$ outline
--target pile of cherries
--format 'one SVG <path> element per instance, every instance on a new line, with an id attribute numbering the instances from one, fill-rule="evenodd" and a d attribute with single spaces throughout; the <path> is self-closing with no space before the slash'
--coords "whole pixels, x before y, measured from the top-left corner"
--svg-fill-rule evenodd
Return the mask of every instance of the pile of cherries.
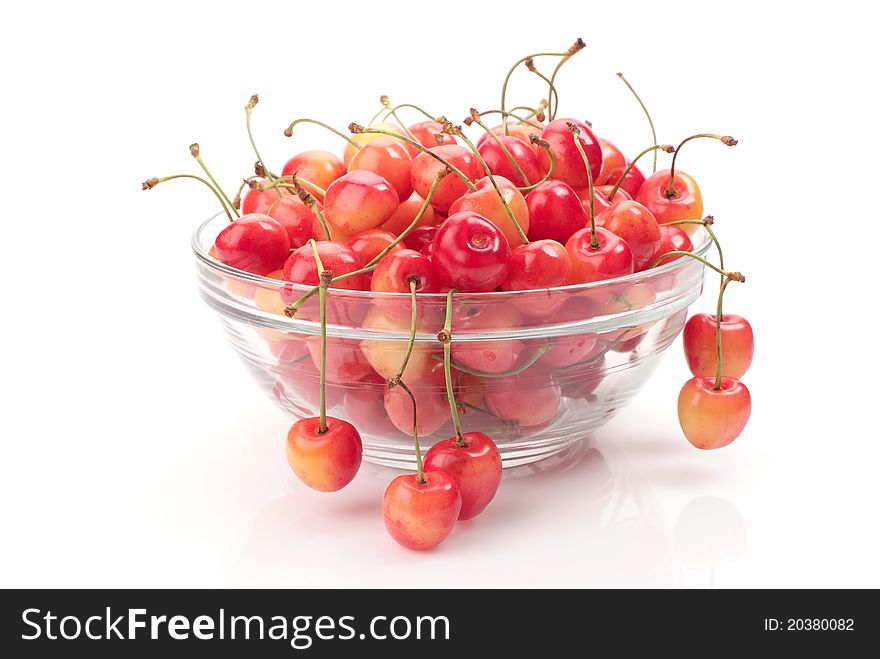
<path id="1" fill-rule="evenodd" d="M 596 135 L 589 121 L 557 117 L 558 93 L 555 82 L 560 67 L 585 46 L 580 39 L 566 51 L 539 55 L 556 63 L 550 77 L 538 71 L 533 55 L 519 59 L 504 79 L 500 110 L 470 111 L 462 123 L 480 135 L 474 143 L 461 126 L 409 104 L 394 106 L 382 96 L 382 108 L 367 125 L 351 123 L 347 134 L 311 118 L 295 120 L 284 133 L 289 137 L 298 123 L 319 124 L 345 140 L 343 156 L 315 149 L 295 154 L 277 174 L 267 167 L 253 141 L 250 118 L 259 98 L 253 96 L 246 107 L 247 130 L 256 154 L 255 175 L 247 177 L 231 200 L 204 165 L 198 144 L 189 148 L 208 178 L 185 174 L 147 180 L 144 189 L 175 178 L 194 178 L 211 189 L 231 221 L 217 236 L 210 255 L 228 266 L 283 282 L 312 287 L 300 296 L 288 285 L 280 313 L 319 316 L 322 339 L 309 347 L 320 373 L 320 415 L 295 422 L 286 443 L 289 465 L 303 482 L 319 491 L 337 491 L 353 480 L 362 461 L 362 441 L 353 424 L 327 415 L 327 299 L 334 288 L 409 293 L 410 305 L 396 299 L 380 311 L 388 327 L 410 327 L 410 336 L 400 364 L 376 359 L 369 364 L 386 382 L 386 394 L 405 407 L 416 449 L 418 473 L 394 478 L 384 495 L 383 512 L 387 530 L 398 543 L 417 550 L 435 547 L 450 533 L 456 520 L 473 519 L 493 500 L 501 479 L 502 463 L 497 446 L 487 434 L 462 431 L 450 360 L 456 293 L 544 289 L 621 277 L 682 258 L 696 259 L 720 274 L 717 314 L 692 316 L 684 330 L 684 348 L 693 377 L 682 388 L 677 405 L 683 433 L 692 444 L 704 450 L 728 445 L 742 432 L 751 411 L 749 391 L 739 380 L 752 362 L 753 331 L 742 317 L 723 314 L 722 301 L 727 284 L 745 277 L 724 267 L 723 256 L 695 179 L 675 167 L 682 146 L 693 139 L 714 139 L 732 147 L 737 140 L 723 135 L 697 133 L 675 147 L 655 142 L 631 160 L 609 141 Z M 419 400 L 406 383 L 420 354 L 415 348 L 419 293 L 447 293 L 445 324 L 438 337 L 444 351 L 442 371 L 455 435 L 432 446 L 423 459 L 419 443 Z M 548 84 L 548 99 L 535 106 L 507 109 L 506 92 L 511 75 L 522 64 Z M 717 267 L 694 253 L 690 233 L 703 226 L 717 246 L 720 262 Z M 652 153 L 655 172 L 646 178 L 635 162 Z M 423 114 L 425 120 L 409 125 L 398 119 L 403 109 Z M 656 171 L 658 151 L 674 154 L 669 169 Z M 317 294 L 319 305 L 304 306 Z"/>

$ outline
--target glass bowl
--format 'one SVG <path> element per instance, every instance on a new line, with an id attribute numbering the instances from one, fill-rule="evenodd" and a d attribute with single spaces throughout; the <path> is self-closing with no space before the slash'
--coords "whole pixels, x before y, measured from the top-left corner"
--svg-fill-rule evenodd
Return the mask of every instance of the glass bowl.
<path id="1" fill-rule="evenodd" d="M 456 295 L 451 344 L 456 397 L 464 430 L 485 432 L 497 443 L 506 468 L 547 458 L 579 442 L 621 410 L 643 386 L 662 354 L 684 327 L 688 307 L 701 293 L 705 267 L 693 259 L 680 258 L 652 270 L 600 282 L 533 291 L 494 292 Z M 245 273 L 216 261 L 207 252 L 228 220 L 222 213 L 199 225 L 192 239 L 201 298 L 216 311 L 231 343 L 262 390 L 293 419 L 318 415 L 320 342 L 317 294 L 302 306 L 294 319 L 284 316 L 283 307 L 312 288 Z M 327 414 L 350 421 L 360 431 L 366 461 L 402 468 L 414 468 L 415 455 L 411 434 L 412 405 L 401 388 L 388 389 L 386 381 L 401 365 L 410 329 L 410 294 L 329 289 L 327 307 Z M 403 379 L 416 397 L 422 449 L 453 434 L 442 367 L 442 346 L 436 338 L 444 319 L 446 294 L 419 294 L 416 345 Z M 712 244 L 702 227 L 692 237 L 697 254 L 704 255 Z"/>

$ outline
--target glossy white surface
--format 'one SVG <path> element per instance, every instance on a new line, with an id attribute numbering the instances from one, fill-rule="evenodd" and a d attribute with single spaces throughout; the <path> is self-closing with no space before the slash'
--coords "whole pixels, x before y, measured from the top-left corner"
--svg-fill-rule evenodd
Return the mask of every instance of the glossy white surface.
<path id="1" fill-rule="evenodd" d="M 2 93 L 3 287 L 0 475 L 0 586 L 851 586 L 880 586 L 877 470 L 880 459 L 876 417 L 875 265 L 878 236 L 873 149 L 868 65 L 880 54 L 857 3 L 836 3 L 833 10 L 798 6 L 798 35 L 791 34 L 788 9 L 741 7 L 719 15 L 705 3 L 629 3 L 624 10 L 555 3 L 546 15 L 513 11 L 504 27 L 487 28 L 492 11 L 469 2 L 459 15 L 476 27 L 470 43 L 453 21 L 387 2 L 381 22 L 307 6 L 297 26 L 232 5 L 209 12 L 158 2 L 150 9 L 58 5 L 37 16 L 20 5 L 9 9 L 13 31 L 0 45 L 4 62 L 31 52 L 26 64 L 5 72 Z M 319 116 L 339 126 L 370 116 L 379 93 L 452 113 L 494 105 L 502 74 L 523 48 L 564 48 L 580 33 L 590 45 L 560 76 L 563 111 L 585 116 L 628 153 L 642 148 L 650 137 L 637 106 L 613 74 L 622 69 L 650 104 L 662 141 L 705 130 L 733 133 L 742 143 L 732 151 L 714 143 L 691 144 L 680 165 L 698 177 L 731 266 L 746 273 L 748 284 L 731 290 L 727 309 L 749 317 L 757 333 L 756 362 L 744 379 L 753 394 L 754 415 L 743 437 L 724 451 L 700 453 L 681 437 L 674 408 L 678 390 L 688 375 L 679 346 L 673 346 L 643 392 L 568 469 L 507 478 L 486 514 L 461 526 L 437 551 L 419 555 L 395 546 L 383 529 L 378 503 L 392 473 L 367 465 L 353 486 L 334 497 L 307 491 L 289 473 L 281 450 L 288 423 L 257 391 L 196 294 L 188 243 L 193 226 L 214 210 L 209 193 L 181 182 L 142 194 L 137 185 L 148 176 L 197 171 L 186 150 L 193 138 L 223 182 L 247 174 L 252 157 L 245 136 L 242 106 L 253 91 L 262 93 L 253 121 L 266 158 L 279 163 L 298 149 L 339 144 L 306 127 L 293 145 L 280 132 L 293 116 Z M 437 22 L 447 27 L 434 38 L 450 51 L 440 57 L 410 25 Z M 544 93 L 523 73 L 524 101 Z M 708 292 L 694 308 L 708 311 L 714 304 Z M 440 65 L 451 72 L 448 86 L 437 82 Z M 305 67 L 285 76 L 284 61 Z M 259 64 L 258 52 L 276 64 Z"/>

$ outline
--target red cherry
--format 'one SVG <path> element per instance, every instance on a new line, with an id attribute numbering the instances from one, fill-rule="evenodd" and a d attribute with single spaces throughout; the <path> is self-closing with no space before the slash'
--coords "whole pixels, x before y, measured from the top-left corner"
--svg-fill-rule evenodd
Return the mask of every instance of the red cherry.
<path id="1" fill-rule="evenodd" d="M 411 292 L 410 280 L 416 281 L 416 293 L 436 293 L 439 289 L 439 279 L 431 262 L 417 251 L 410 249 L 402 249 L 398 251 L 392 251 L 381 260 L 374 271 L 371 286 L 372 290 L 378 292 Z M 407 301 L 405 306 L 410 307 L 411 303 Z"/>
<path id="2" fill-rule="evenodd" d="M 646 178 L 636 164 L 630 170 L 625 177 L 614 196 L 612 202 L 617 201 L 621 190 L 631 198 L 635 199 Z M 630 163 L 627 161 L 625 166 L 611 171 L 608 176 L 610 180 L 608 185 L 614 186 Z"/>
<path id="3" fill-rule="evenodd" d="M 383 133 L 358 133 L 350 135 L 350 140 L 362 148 L 366 145 L 374 141 L 390 137 Z M 395 135 L 403 135 L 403 129 L 397 125 L 383 122 L 372 126 L 369 128 L 389 132 Z M 347 143 L 344 150 L 343 157 L 343 162 L 346 167 L 359 151 L 359 149 L 350 143 Z"/>
<path id="4" fill-rule="evenodd" d="M 492 222 L 474 212 L 460 212 L 449 216 L 436 232 L 433 242 L 431 261 L 436 267 L 442 283 L 463 292 L 476 292 L 493 290 L 505 280 L 509 271 L 510 250 L 509 243 L 500 229 Z"/>
<path id="5" fill-rule="evenodd" d="M 659 224 L 685 219 L 698 220 L 703 216 L 703 204 L 700 190 L 693 178 L 680 170 L 676 170 L 674 177 L 674 193 L 672 197 L 667 197 L 667 190 L 670 178 L 670 170 L 661 170 L 647 178 L 641 186 L 636 196 L 636 200 L 650 210 Z M 698 225 L 681 225 L 687 233 L 693 233 Z"/>
<path id="6" fill-rule="evenodd" d="M 308 240 L 314 238 L 313 227 L 316 217 L 312 210 L 297 197 L 286 195 L 276 200 L 266 213 L 284 227 L 289 237 L 290 247 L 297 248 L 306 244 Z"/>
<path id="7" fill-rule="evenodd" d="M 385 385 L 385 380 L 375 373 L 359 383 L 357 387 L 347 388 L 343 404 L 343 410 L 345 417 L 359 428 L 362 433 L 375 436 L 392 437 L 397 433 L 396 428 L 392 425 L 385 412 L 381 393 Z"/>
<path id="8" fill-rule="evenodd" d="M 661 238 L 658 223 L 649 210 L 637 202 L 633 201 L 623 201 L 604 211 L 602 223 L 603 227 L 625 241 L 632 252 L 636 271 L 642 270 L 652 263 L 651 259 L 659 246 Z"/>
<path id="9" fill-rule="evenodd" d="M 334 181 L 346 173 L 346 168 L 342 161 L 335 154 L 321 150 L 308 150 L 293 156 L 284 166 L 282 170 L 282 176 L 290 176 L 295 175 L 325 190 Z M 309 191 L 318 201 L 323 199 L 322 195 L 310 190 Z"/>
<path id="10" fill-rule="evenodd" d="M 553 240 L 536 240 L 524 245 L 520 245 L 512 250 L 508 277 L 502 284 L 502 290 L 525 290 L 544 289 L 571 284 L 573 269 L 570 256 L 563 245 Z M 522 300 L 521 311 L 535 315 L 551 314 L 559 310 L 566 302 L 567 298 L 563 295 L 555 295 L 549 290 L 545 296 L 534 295 Z"/>
<path id="11" fill-rule="evenodd" d="M 449 414 L 449 407 L 447 402 L 440 394 L 440 382 L 434 382 L 428 386 L 411 385 L 410 389 L 416 400 L 417 408 L 418 432 L 420 437 L 431 435 L 440 429 L 447 421 Z M 398 387 L 386 388 L 384 395 L 384 405 L 386 413 L 395 427 L 402 432 L 408 435 L 412 435 L 413 429 L 413 406 L 412 401 L 405 391 Z M 428 380 L 434 380 L 429 375 Z"/>
<path id="12" fill-rule="evenodd" d="M 558 119 L 547 124 L 541 135 L 549 144 L 555 158 L 555 165 L 551 178 L 565 182 L 574 188 L 587 188 L 589 183 L 583 159 L 575 145 L 573 136 L 568 126 L 569 123 L 574 124 L 580 131 L 579 139 L 589 162 L 594 181 L 598 178 L 602 167 L 602 149 L 595 135 L 587 125 L 575 119 Z M 542 147 L 538 152 L 538 159 L 543 172 L 548 171 L 550 164 L 549 156 Z"/>
<path id="13" fill-rule="evenodd" d="M 465 194 L 453 203 L 449 209 L 450 214 L 466 211 L 476 213 L 487 219 L 501 229 L 511 247 L 523 244 L 522 240 L 489 177 L 484 177 L 476 183 L 476 190 Z M 501 194 L 517 221 L 524 234 L 529 232 L 529 210 L 522 194 L 510 181 L 500 176 L 495 176 L 494 180 Z"/>
<path id="14" fill-rule="evenodd" d="M 291 400 L 287 401 L 296 405 L 296 412 L 304 416 L 311 415 L 319 408 L 320 400 L 320 394 L 319 385 L 320 381 L 319 372 L 310 358 L 299 361 L 293 362 L 280 367 L 279 382 L 286 390 L 296 396 L 296 401 Z M 331 409 L 342 403 L 345 391 L 341 386 L 328 382 L 326 388 L 326 407 Z M 303 349 L 308 351 L 308 345 L 303 341 Z"/>
<path id="15" fill-rule="evenodd" d="M 671 225 L 659 225 L 660 237 L 660 243 L 651 258 L 651 263 L 653 263 L 661 256 L 673 251 L 693 251 L 693 245 L 688 235 L 679 226 Z M 680 256 L 670 257 L 662 262 L 662 265 L 684 257 Z"/>
<path id="16" fill-rule="evenodd" d="M 397 192 L 399 201 L 403 201 L 409 198 L 413 190 L 411 182 L 411 171 L 412 159 L 405 144 L 399 140 L 388 137 L 373 141 L 366 145 L 353 157 L 348 166 L 349 172 L 360 169 L 372 171 L 380 176 L 393 186 Z"/>
<path id="17" fill-rule="evenodd" d="M 373 373 L 373 369 L 356 340 L 351 339 L 328 337 L 327 341 L 326 370 L 326 381 L 343 384 L 365 379 Z M 320 370 L 321 362 L 321 346 L 319 337 L 309 337 L 306 342 L 315 368 Z"/>
<path id="18" fill-rule="evenodd" d="M 551 348 L 541 356 L 536 366 L 552 369 L 568 366 L 591 359 L 603 349 L 604 343 L 597 334 L 590 333 L 577 334 L 555 337 L 551 341 Z M 567 295 L 565 299 L 565 304 L 555 312 L 553 323 L 565 323 L 581 321 L 597 314 L 596 305 L 589 299 Z"/>
<path id="19" fill-rule="evenodd" d="M 572 235 L 566 243 L 566 248 L 572 260 L 574 283 L 585 283 L 607 279 L 633 273 L 634 269 L 633 254 L 626 242 L 604 227 L 597 227 L 596 232 L 598 247 L 593 249 L 591 242 L 592 238 L 590 228 L 584 228 Z"/>
<path id="20" fill-rule="evenodd" d="M 334 181 L 327 189 L 324 204 L 326 220 L 346 234 L 351 234 L 368 229 L 375 228 L 387 221 L 396 210 L 399 204 L 397 192 L 388 181 L 373 172 L 365 170 L 354 170 Z"/>
<path id="21" fill-rule="evenodd" d="M 480 144 L 478 150 L 492 173 L 505 178 L 520 187 L 537 183 L 543 176 L 537 157 L 531 145 L 516 137 L 509 135 L 500 135 L 499 139 L 527 178 L 528 182 L 524 180 L 495 139 L 487 139 Z"/>
<path id="22" fill-rule="evenodd" d="M 314 286 L 319 285 L 319 274 L 311 245 L 304 245 L 293 252 L 288 256 L 283 269 L 284 281 Z M 317 241 L 316 245 L 322 264 L 326 270 L 331 271 L 336 276 L 353 272 L 361 268 L 362 264 L 356 253 L 349 246 L 329 241 Z M 332 288 L 355 290 L 364 290 L 368 287 L 366 278 L 362 275 L 356 275 L 331 284 Z M 292 300 L 299 296 L 287 290 L 287 295 L 294 295 Z"/>
<path id="23" fill-rule="evenodd" d="M 298 420 L 291 428 L 287 436 L 286 451 L 288 462 L 295 474 L 308 486 L 318 491 L 327 492 L 338 491 L 353 480 L 360 467 L 362 458 L 362 444 L 360 436 L 354 426 L 347 422 L 331 417 L 326 417 L 327 429 L 320 433 L 320 422 L 317 417 Z"/>
<path id="24" fill-rule="evenodd" d="M 457 446 L 457 436 L 435 443 L 426 454 L 424 460 L 424 471 L 441 471 L 451 476 L 459 486 L 462 500 L 462 504 L 458 519 L 467 520 L 476 516 L 484 510 L 495 496 L 502 477 L 502 460 L 496 444 L 486 435 L 480 432 L 470 432 L 462 434 L 466 446 Z"/>
<path id="25" fill-rule="evenodd" d="M 596 186 L 609 184 L 613 186 L 616 182 L 619 176 L 612 178 L 614 170 L 619 170 L 621 174 L 627 164 L 625 156 L 621 150 L 608 140 L 598 136 L 598 141 L 600 145 L 602 153 L 602 167 L 600 172 L 594 182 Z"/>
<path id="26" fill-rule="evenodd" d="M 602 212 L 613 206 L 612 202 L 609 202 L 604 192 L 598 188 L 593 187 L 593 210 L 594 216 L 598 216 Z M 589 188 L 574 190 L 580 200 L 586 214 L 589 218 L 590 208 L 590 201 Z M 616 195 L 615 202 L 620 201 Z"/>
<path id="27" fill-rule="evenodd" d="M 422 226 L 414 229 L 408 234 L 404 240 L 406 247 L 413 250 L 420 251 L 427 245 L 432 243 L 438 229 L 438 226 Z"/>
<path id="28" fill-rule="evenodd" d="M 411 328 L 411 308 L 409 300 L 395 300 L 377 299 L 362 323 L 362 328 L 381 334 L 395 334 L 408 336 Z M 364 339 L 360 343 L 360 348 L 369 363 L 385 383 L 388 379 L 396 377 L 404 358 L 408 345 L 406 340 L 379 339 Z M 436 379 L 436 369 L 438 362 L 434 358 L 434 353 L 430 344 L 422 342 L 415 342 L 404 375 L 407 382 L 417 382 L 421 385 L 427 385 L 426 378 L 439 386 L 441 382 Z M 418 318 L 417 331 L 429 332 L 434 329 Z M 385 312 L 389 308 L 396 313 L 391 314 Z M 376 398 L 383 398 L 376 392 Z M 391 306 L 396 303 L 397 307 Z"/>
<path id="29" fill-rule="evenodd" d="M 425 471 L 424 483 L 420 483 L 416 474 L 400 475 L 392 481 L 384 494 L 382 506 L 384 520 L 387 531 L 396 542 L 409 549 L 426 550 L 437 546 L 450 534 L 459 516 L 463 501 L 458 485 L 453 477 L 441 471 Z"/>
<path id="30" fill-rule="evenodd" d="M 452 341 L 451 350 L 453 361 L 471 369 L 487 373 L 501 373 L 512 369 L 516 364 L 521 353 L 523 345 L 519 339 L 500 339 L 496 340 L 472 341 Z M 468 332 L 479 333 L 486 331 L 514 330 L 523 327 L 522 316 L 514 306 L 504 303 L 493 303 L 481 306 L 461 304 L 453 309 L 453 329 L 461 338 Z"/>
<path id="31" fill-rule="evenodd" d="M 703 313 L 692 316 L 687 322 L 683 332 L 683 341 L 686 360 L 693 375 L 700 377 L 715 377 L 717 370 L 716 315 Z M 752 328 L 746 319 L 738 315 L 723 314 L 721 325 L 722 357 L 723 376 L 739 379 L 745 374 L 751 364 L 754 352 L 754 337 Z"/>
<path id="32" fill-rule="evenodd" d="M 385 231 L 389 231 L 395 235 L 400 235 L 412 222 L 418 214 L 425 200 L 420 197 L 417 193 L 413 192 L 410 197 L 399 204 L 398 208 L 386 222 L 382 224 L 379 228 Z M 430 204 L 425 210 L 415 228 L 425 226 L 433 226 L 436 222 L 435 213 Z"/>
<path id="33" fill-rule="evenodd" d="M 601 185 L 594 188 L 595 191 L 601 193 L 608 206 L 627 200 L 633 200 L 633 197 L 625 190 L 621 186 L 614 194 L 613 201 L 608 201 L 610 195 L 614 187 L 613 185 Z"/>
<path id="34" fill-rule="evenodd" d="M 535 427 L 544 425 L 552 420 L 558 411 L 561 403 L 561 390 L 557 381 L 546 371 L 526 371 L 520 374 L 496 378 L 487 378 L 484 382 L 484 398 L 486 405 L 491 412 L 500 418 L 515 422 L 521 427 Z"/>
<path id="35" fill-rule="evenodd" d="M 457 144 L 453 136 L 443 132 L 443 125 L 435 121 L 424 121 L 411 125 L 408 129 L 410 135 L 426 148 L 432 148 L 436 146 L 451 145 Z M 412 158 L 416 158 L 422 151 L 416 147 L 410 144 L 405 144 Z"/>
<path id="36" fill-rule="evenodd" d="M 473 152 L 461 145 L 447 145 L 431 148 L 431 152 L 439 156 L 459 169 L 469 180 L 473 181 L 482 176 L 483 172 Z M 439 161 L 427 153 L 420 153 L 412 162 L 412 184 L 415 191 L 423 198 L 427 198 L 430 189 L 438 173 L 446 167 L 445 163 Z M 448 175 L 440 181 L 431 200 L 431 204 L 435 209 L 446 213 L 453 202 L 468 191 L 468 186 L 454 173 Z"/>
<path id="37" fill-rule="evenodd" d="M 713 389 L 715 377 L 694 377 L 685 383 L 679 395 L 678 404 L 679 421 L 686 438 L 696 447 L 702 449 L 712 449 L 724 447 L 736 439 L 745 428 L 751 412 L 751 396 L 745 385 L 735 378 L 723 377 L 719 390 Z"/>
<path id="38" fill-rule="evenodd" d="M 247 191 L 242 199 L 241 208 L 242 216 L 255 213 L 266 214 L 270 207 L 285 193 L 280 192 L 278 188 L 271 188 L 264 190 L 260 190 L 258 186 L 265 185 L 271 185 L 269 179 L 264 178 L 256 181 L 256 187 L 251 188 Z"/>
<path id="39" fill-rule="evenodd" d="M 368 264 L 395 240 L 396 236 L 390 232 L 378 229 L 371 229 L 354 234 L 346 243 L 356 254 L 360 263 L 364 265 Z M 402 248 L 399 243 L 391 249 L 391 253 Z"/>
<path id="40" fill-rule="evenodd" d="M 280 268 L 289 255 L 290 241 L 287 232 L 281 224 L 267 215 L 252 213 L 239 218 L 225 227 L 216 238 L 214 246 L 218 260 L 228 265 L 254 274 L 265 275 Z"/>
<path id="41" fill-rule="evenodd" d="M 503 125 L 498 125 L 491 129 L 491 132 L 499 136 L 509 135 L 520 140 L 534 150 L 536 154 L 543 149 L 532 145 L 529 137 L 533 134 L 540 135 L 544 126 L 533 118 L 529 123 L 524 123 L 516 121 L 508 121 L 506 134 Z M 491 140 L 488 134 L 484 133 L 477 142 L 478 149 L 482 147 L 486 142 Z M 533 123 L 540 125 L 538 126 L 530 125 Z"/>
<path id="42" fill-rule="evenodd" d="M 552 239 L 564 244 L 572 234 L 588 225 L 589 219 L 578 195 L 569 185 L 561 181 L 548 181 L 535 187 L 526 197 L 530 221 L 528 235 L 531 240 Z"/>

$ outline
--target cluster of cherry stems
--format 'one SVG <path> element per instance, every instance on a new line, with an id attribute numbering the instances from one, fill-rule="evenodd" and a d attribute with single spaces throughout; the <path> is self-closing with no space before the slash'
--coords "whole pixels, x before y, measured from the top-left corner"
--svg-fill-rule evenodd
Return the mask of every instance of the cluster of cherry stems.
<path id="1" fill-rule="evenodd" d="M 185 174 L 147 180 L 144 189 L 175 178 L 195 178 L 213 191 L 231 222 L 218 236 L 211 254 L 218 260 L 246 272 L 314 287 L 282 310 L 292 318 L 314 294 L 319 296 L 320 340 L 320 416 L 298 420 L 290 429 L 286 446 L 289 464 L 302 481 L 319 491 L 337 491 L 353 480 L 363 459 L 361 438 L 353 424 L 326 415 L 327 299 L 330 287 L 411 293 L 409 341 L 399 368 L 384 368 L 388 388 L 404 390 L 411 402 L 417 473 L 394 478 L 382 499 L 386 527 L 396 542 L 414 549 L 428 549 L 442 542 L 458 520 L 474 518 L 492 501 L 501 480 L 502 460 L 496 444 L 483 432 L 463 432 L 450 371 L 454 293 L 497 290 L 529 290 L 611 279 L 685 257 L 698 260 L 721 276 L 716 315 L 695 314 L 684 327 L 684 349 L 693 377 L 681 390 L 678 404 L 679 420 L 689 442 L 702 449 L 725 447 L 743 431 L 751 410 L 750 392 L 740 380 L 752 361 L 754 341 L 751 327 L 742 317 L 722 314 L 722 301 L 727 284 L 745 277 L 724 269 L 724 257 L 694 178 L 674 168 L 682 146 L 693 139 L 710 138 L 731 146 L 737 141 L 728 136 L 704 133 L 688 137 L 676 147 L 657 143 L 650 114 L 627 80 L 618 74 L 642 106 L 651 127 L 653 144 L 630 161 L 611 143 L 595 136 L 588 122 L 555 118 L 558 102 L 555 78 L 562 65 L 585 46 L 580 39 L 565 52 L 536 54 L 519 59 L 504 78 L 500 110 L 470 113 L 463 123 L 480 127 L 484 133 L 475 145 L 455 123 L 410 104 L 393 105 L 383 95 L 382 108 L 367 126 L 351 123 L 348 136 L 314 119 L 296 119 L 284 133 L 290 137 L 296 124 L 313 123 L 329 129 L 347 141 L 343 160 L 325 151 L 304 151 L 287 162 L 279 176 L 267 169 L 251 134 L 251 114 L 259 99 L 254 95 L 246 106 L 247 130 L 256 155 L 255 175 L 245 179 L 233 200 L 228 197 L 204 164 L 197 143 L 189 148 L 208 179 Z M 445 385 L 455 436 L 432 445 L 423 458 L 419 444 L 416 398 L 405 381 L 419 321 L 417 294 L 448 291 L 444 326 L 437 336 L 442 346 Z M 522 64 L 548 84 L 548 98 L 536 107 L 505 108 L 510 75 Z M 720 254 L 718 267 L 695 254 L 688 234 L 701 225 L 708 233 Z M 397 116 L 404 108 L 423 113 L 428 120 L 407 126 Z M 549 78 L 535 67 L 535 57 L 557 58 Z M 645 179 L 635 162 L 652 153 L 654 173 Z M 657 151 L 674 154 L 669 170 L 657 171 Z M 490 129 L 483 118 L 500 114 L 501 124 Z M 387 310 L 392 317 L 403 315 L 397 308 Z"/>

